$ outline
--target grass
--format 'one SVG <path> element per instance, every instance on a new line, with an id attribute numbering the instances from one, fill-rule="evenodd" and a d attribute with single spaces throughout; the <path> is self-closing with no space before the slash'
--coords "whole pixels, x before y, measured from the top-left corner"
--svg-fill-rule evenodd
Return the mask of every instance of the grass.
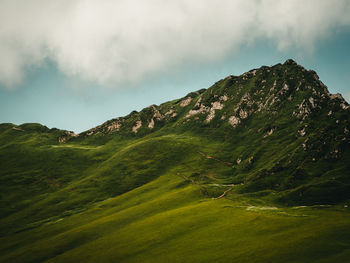
<path id="1" fill-rule="evenodd" d="M 188 94 L 192 99 L 189 105 L 182 107 L 181 102 L 184 98 L 148 108 L 121 118 L 111 120 L 64 143 L 58 143 L 58 139 L 67 136 L 67 132 L 35 124 L 0 124 L 0 262 L 226 262 L 348 262 L 350 257 L 350 214 L 348 206 L 350 198 L 349 172 L 350 168 L 349 134 L 345 133 L 350 121 L 349 111 L 340 108 L 339 102 L 321 95 L 323 88 L 310 73 L 293 64 L 279 65 L 270 68 L 263 67 L 253 75 L 227 78 L 218 82 L 208 89 Z M 215 116 L 210 123 L 205 121 L 208 113 L 186 117 L 199 101 L 207 108 L 224 96 L 229 98 L 221 110 L 215 110 Z M 320 106 L 312 110 L 309 117 L 303 120 L 293 114 L 311 95 Z M 235 129 L 227 122 L 228 116 L 239 116 L 241 110 L 251 114 L 246 118 L 242 118 Z M 274 100 L 278 102 L 259 112 L 258 103 Z M 136 134 L 130 131 L 139 119 L 143 124 Z M 109 130 L 116 121 L 121 125 L 119 130 Z M 154 129 L 149 129 L 147 125 L 154 118 Z M 285 83 L 291 88 L 281 93 Z M 174 118 L 166 112 L 177 113 Z M 299 135 L 303 128 L 307 134 Z"/>
<path id="2" fill-rule="evenodd" d="M 279 207 L 275 209 L 266 209 L 266 205 L 253 205 L 254 200 L 240 197 L 231 200 L 221 199 L 203 198 L 197 185 L 185 183 L 183 179 L 170 172 L 147 184 L 122 195 L 94 204 L 88 210 L 46 223 L 36 228 L 14 234 L 4 242 L 0 242 L 2 251 L 1 262 L 162 262 L 166 261 L 175 262 L 313 262 L 320 260 L 332 263 L 334 258 L 346 257 L 350 244 L 350 214 L 348 210 L 337 206 L 323 207 Z"/>

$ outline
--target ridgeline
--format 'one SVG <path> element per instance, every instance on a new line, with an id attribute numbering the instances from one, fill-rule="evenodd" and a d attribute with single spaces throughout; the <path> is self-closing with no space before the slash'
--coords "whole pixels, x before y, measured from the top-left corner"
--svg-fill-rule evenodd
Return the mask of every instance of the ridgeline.
<path id="1" fill-rule="evenodd" d="M 180 99 L 148 107 L 138 112 L 134 111 L 126 116 L 113 119 L 80 134 L 57 129 L 50 129 L 39 124 L 0 124 L 0 262 L 290 262 L 336 262 L 350 260 L 350 168 L 350 107 L 340 94 L 331 94 L 314 71 L 305 69 L 291 59 L 282 64 L 252 70 L 239 76 L 230 76 L 217 82 L 209 88 L 193 92 Z"/>

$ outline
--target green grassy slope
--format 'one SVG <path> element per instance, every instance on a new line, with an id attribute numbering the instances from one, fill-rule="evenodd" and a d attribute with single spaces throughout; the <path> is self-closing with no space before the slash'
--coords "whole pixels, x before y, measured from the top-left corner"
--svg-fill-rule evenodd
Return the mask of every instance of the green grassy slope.
<path id="1" fill-rule="evenodd" d="M 0 124 L 0 262 L 262 262 L 335 262 L 350 260 L 350 214 L 347 207 L 350 199 L 350 117 L 348 104 L 339 96 L 330 94 L 314 72 L 306 70 L 291 60 L 285 63 L 253 70 L 238 77 L 232 76 L 221 80 L 208 89 L 191 93 L 181 99 L 146 108 L 140 112 L 133 112 L 127 116 L 108 121 L 77 136 L 70 132 L 47 128 L 39 124 L 26 124 L 22 125 Z"/>
<path id="2" fill-rule="evenodd" d="M 197 185 L 185 183 L 181 177 L 169 172 L 155 180 L 120 196 L 96 203 L 88 210 L 71 216 L 56 218 L 36 228 L 14 234 L 1 240 L 1 262 L 172 262 L 333 262 L 349 259 L 350 233 L 350 214 L 347 209 L 335 206 L 325 207 L 272 207 L 260 202 L 238 196 L 232 196 L 232 200 L 203 198 Z"/>

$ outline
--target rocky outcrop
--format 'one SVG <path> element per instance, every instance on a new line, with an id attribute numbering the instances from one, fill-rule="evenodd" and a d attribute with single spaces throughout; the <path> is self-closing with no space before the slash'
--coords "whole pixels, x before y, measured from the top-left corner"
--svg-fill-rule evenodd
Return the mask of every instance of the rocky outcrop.
<path id="1" fill-rule="evenodd" d="M 224 105 L 219 101 L 217 101 L 212 103 L 212 107 L 209 109 L 209 113 L 206 119 L 206 122 L 210 122 L 215 116 L 215 110 L 219 110 L 223 109 Z"/>
<path id="2" fill-rule="evenodd" d="M 154 127 L 154 119 L 152 118 L 148 125 L 149 130 L 150 129 L 153 129 Z"/>
<path id="3" fill-rule="evenodd" d="M 326 107 L 330 107 L 327 113 L 329 118 L 333 118 L 338 109 L 348 110 L 349 106 L 340 94 L 330 94 L 328 89 L 319 79 L 316 73 L 305 69 L 292 60 L 287 60 L 283 65 L 279 64 L 269 67 L 265 66 L 245 73 L 240 76 L 230 76 L 217 82 L 207 90 L 202 90 L 190 93 L 181 99 L 171 102 L 167 102 L 158 106 L 153 104 L 139 112 L 134 111 L 127 116 L 115 119 L 89 130 L 82 134 L 89 136 L 100 133 L 105 134 L 114 133 L 137 133 L 143 135 L 148 131 L 138 132 L 144 123 L 149 132 L 154 132 L 156 127 L 158 129 L 169 124 L 175 123 L 175 127 L 190 124 L 194 122 L 201 122 L 201 125 L 215 127 L 227 124 L 233 128 L 246 125 L 256 117 L 271 121 L 282 113 L 289 115 L 286 119 L 290 118 L 291 122 L 298 121 L 301 128 L 295 131 L 298 137 L 308 136 L 303 129 L 303 122 L 310 121 L 310 116 L 317 115 Z M 265 138 L 273 134 L 277 126 L 272 124 L 264 128 L 261 134 Z M 342 120 L 338 120 L 338 125 L 343 125 Z"/>
<path id="4" fill-rule="evenodd" d="M 75 132 L 69 131 L 65 131 L 65 134 L 62 136 L 58 138 L 58 142 L 60 143 L 64 143 L 68 140 L 73 137 L 77 137 L 80 135 L 73 133 Z"/>
<path id="5" fill-rule="evenodd" d="M 140 120 L 138 120 L 134 126 L 132 128 L 132 132 L 137 133 L 139 128 L 143 127 L 142 126 L 142 121 Z"/>
<path id="6" fill-rule="evenodd" d="M 122 126 L 121 122 L 117 121 L 116 122 L 112 122 L 107 128 L 107 130 L 108 132 L 119 131 L 119 130 Z"/>
<path id="7" fill-rule="evenodd" d="M 191 103 L 192 99 L 191 97 L 187 97 L 187 98 L 181 101 L 180 104 L 181 107 L 185 107 L 189 105 Z"/>
<path id="8" fill-rule="evenodd" d="M 228 121 L 231 126 L 235 128 L 236 127 L 237 127 L 240 122 L 241 122 L 239 118 L 235 116 L 231 116 Z"/>

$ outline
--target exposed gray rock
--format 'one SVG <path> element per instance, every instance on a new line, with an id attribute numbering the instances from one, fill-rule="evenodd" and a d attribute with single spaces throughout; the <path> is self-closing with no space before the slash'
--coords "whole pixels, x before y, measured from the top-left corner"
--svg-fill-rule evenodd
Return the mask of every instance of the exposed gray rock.
<path id="1" fill-rule="evenodd" d="M 237 125 L 241 122 L 239 118 L 235 116 L 231 116 L 228 121 L 231 126 L 234 127 L 239 126 Z"/>
<path id="2" fill-rule="evenodd" d="M 152 118 L 148 125 L 148 128 L 153 129 L 154 127 L 154 119 Z"/>
<path id="3" fill-rule="evenodd" d="M 191 97 L 189 97 L 185 98 L 185 99 L 181 101 L 180 106 L 183 107 L 187 106 L 191 103 L 192 99 Z"/>
<path id="4" fill-rule="evenodd" d="M 137 132 L 140 127 L 142 127 L 142 121 L 140 120 L 138 120 L 135 125 L 135 126 L 132 127 L 132 130 L 134 133 L 138 133 Z"/>

